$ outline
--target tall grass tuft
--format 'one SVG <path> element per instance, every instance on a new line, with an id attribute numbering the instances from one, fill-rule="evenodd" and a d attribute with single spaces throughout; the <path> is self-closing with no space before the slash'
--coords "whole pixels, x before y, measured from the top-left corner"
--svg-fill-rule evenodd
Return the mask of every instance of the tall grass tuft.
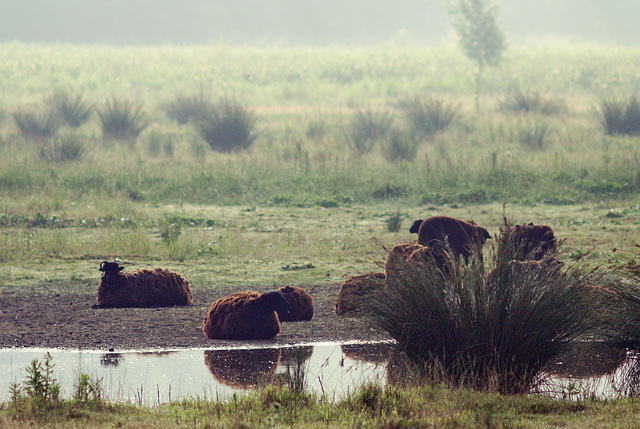
<path id="1" fill-rule="evenodd" d="M 40 157 L 43 159 L 54 162 L 62 162 L 73 161 L 81 159 L 85 152 L 86 146 L 82 137 L 71 134 L 66 134 L 57 137 L 40 148 Z"/>
<path id="2" fill-rule="evenodd" d="M 52 138 L 56 133 L 60 125 L 57 115 L 51 109 L 42 109 L 38 110 L 22 110 L 13 113 L 14 122 L 20 131 L 23 137 L 27 140 L 38 140 L 40 141 Z"/>
<path id="3" fill-rule="evenodd" d="M 616 268 L 616 272 L 621 275 L 621 279 L 610 284 L 609 289 L 613 290 L 620 301 L 610 333 L 612 342 L 623 346 L 630 347 L 636 350 L 640 350 L 640 265 L 633 259 Z"/>
<path id="4" fill-rule="evenodd" d="M 393 124 L 394 118 L 391 112 L 380 110 L 374 110 L 370 108 L 359 109 L 351 118 L 346 131 L 347 137 L 347 141 L 353 153 L 359 156 L 370 152 L 375 144 L 377 142 L 385 138 L 389 133 Z"/>
<path id="5" fill-rule="evenodd" d="M 624 100 L 613 98 L 604 98 L 600 100 L 600 106 L 599 119 L 605 131 L 608 135 L 636 135 L 640 134 L 640 101 L 636 95 L 632 95 L 628 100 Z"/>
<path id="6" fill-rule="evenodd" d="M 413 161 L 416 156 L 418 148 L 418 140 L 411 134 L 405 131 L 396 129 L 392 129 L 382 144 L 382 153 L 386 160 L 390 162 Z"/>
<path id="7" fill-rule="evenodd" d="M 98 114 L 102 127 L 103 137 L 107 140 L 132 141 L 136 139 L 140 134 L 149 124 L 149 117 L 141 103 L 123 99 L 112 97 L 102 108 L 98 109 Z"/>
<path id="8" fill-rule="evenodd" d="M 431 97 L 425 99 L 419 96 L 399 99 L 398 106 L 404 115 L 409 124 L 416 134 L 422 136 L 427 137 L 447 129 L 459 116 L 459 106 L 454 103 Z"/>
<path id="9" fill-rule="evenodd" d="M 523 146 L 529 149 L 537 150 L 541 150 L 546 146 L 549 141 L 551 133 L 551 128 L 547 120 L 526 120 L 518 123 L 516 126 L 514 139 Z"/>
<path id="10" fill-rule="evenodd" d="M 213 107 L 212 105 L 210 96 L 201 91 L 197 94 L 193 95 L 178 95 L 172 100 L 166 103 L 163 108 L 170 118 L 183 125 L 187 123 L 191 120 L 200 120 L 205 119 Z"/>
<path id="11" fill-rule="evenodd" d="M 78 94 L 71 94 L 66 91 L 57 91 L 49 98 L 48 103 L 53 110 L 64 123 L 73 128 L 78 128 L 89 120 L 93 109 L 93 105 Z"/>
<path id="12" fill-rule="evenodd" d="M 209 112 L 205 118 L 197 122 L 198 130 L 200 135 L 209 145 L 214 151 L 226 153 L 247 149 L 252 145 L 256 137 L 254 132 L 255 118 L 254 113 L 243 106 L 233 99 L 224 99 L 215 105 Z"/>
<path id="13" fill-rule="evenodd" d="M 549 116 L 560 114 L 566 111 L 566 106 L 561 102 L 542 97 L 540 93 L 536 92 L 529 92 L 527 93 L 517 90 L 505 98 L 500 106 L 503 111 L 514 113 L 538 113 Z"/>
<path id="14" fill-rule="evenodd" d="M 419 263 L 402 260 L 387 270 L 387 289 L 382 289 L 374 296 L 370 310 L 370 316 L 375 324 L 396 340 L 400 348 L 431 377 L 456 386 L 465 386 L 482 390 L 494 390 L 504 393 L 525 393 L 537 384 L 543 366 L 569 347 L 573 342 L 594 331 L 602 323 L 596 312 L 605 310 L 598 307 L 597 276 L 568 270 L 548 270 L 528 263 L 511 262 L 507 229 L 501 232 L 493 259 L 493 269 L 486 274 L 477 257 L 469 266 L 457 262 L 443 272 L 432 262 Z"/>

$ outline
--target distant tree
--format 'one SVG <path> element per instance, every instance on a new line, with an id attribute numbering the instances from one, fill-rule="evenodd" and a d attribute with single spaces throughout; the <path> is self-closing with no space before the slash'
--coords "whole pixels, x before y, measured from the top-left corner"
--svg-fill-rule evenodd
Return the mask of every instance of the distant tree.
<path id="1" fill-rule="evenodd" d="M 507 46 L 504 30 L 496 23 L 498 7 L 492 0 L 454 0 L 449 7 L 449 12 L 453 19 L 452 24 L 458 36 L 460 47 L 467 56 L 477 63 L 475 94 L 476 107 L 479 111 L 479 98 L 483 72 L 486 65 L 493 66 L 498 64 Z"/>

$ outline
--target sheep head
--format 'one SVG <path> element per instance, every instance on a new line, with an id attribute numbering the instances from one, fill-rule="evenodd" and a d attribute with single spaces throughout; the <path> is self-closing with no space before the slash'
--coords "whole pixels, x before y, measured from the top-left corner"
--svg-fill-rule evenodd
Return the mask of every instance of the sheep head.
<path id="1" fill-rule="evenodd" d="M 117 276 L 124 268 L 120 266 L 117 262 L 110 262 L 104 261 L 100 264 L 99 271 L 103 271 L 103 278 L 109 280 Z"/>
<path id="2" fill-rule="evenodd" d="M 280 312 L 284 314 L 289 314 L 291 310 L 291 305 L 287 301 L 282 293 L 278 291 L 274 291 L 272 292 L 264 293 L 259 297 L 259 301 L 264 304 L 266 308 L 273 311 Z"/>
<path id="3" fill-rule="evenodd" d="M 410 233 L 418 233 L 419 231 L 419 229 L 423 221 L 423 219 L 417 219 L 419 220 L 415 220 L 410 229 Z"/>

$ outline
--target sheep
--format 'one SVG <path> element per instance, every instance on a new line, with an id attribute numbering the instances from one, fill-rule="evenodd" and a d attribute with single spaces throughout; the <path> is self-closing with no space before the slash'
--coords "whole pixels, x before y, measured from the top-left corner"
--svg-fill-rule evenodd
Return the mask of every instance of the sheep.
<path id="1" fill-rule="evenodd" d="M 557 245 L 555 236 L 552 228 L 547 225 L 541 225 L 530 223 L 529 224 L 517 225 L 509 229 L 508 233 L 513 245 L 513 248 L 516 253 L 516 259 L 521 260 L 526 260 L 531 259 L 539 261 L 543 259 L 547 254 L 553 256 L 557 251 Z"/>
<path id="2" fill-rule="evenodd" d="M 285 286 L 277 290 L 277 291 L 281 293 L 289 304 L 291 308 L 290 313 L 278 312 L 279 321 L 283 322 L 302 321 L 307 321 L 312 319 L 314 315 L 314 305 L 312 296 L 301 288 L 293 286 Z"/>
<path id="3" fill-rule="evenodd" d="M 419 263 L 424 265 L 426 270 L 429 267 L 435 267 L 442 275 L 447 276 L 453 271 L 452 261 L 449 255 L 443 248 L 440 242 L 436 240 L 432 242 L 430 246 L 425 246 L 414 243 L 405 243 L 396 245 L 388 254 L 385 263 L 385 273 L 387 280 L 391 273 L 396 271 L 405 261 L 413 263 Z"/>
<path id="4" fill-rule="evenodd" d="M 254 291 L 244 291 L 235 293 L 219 299 L 212 304 L 203 322 L 203 332 L 208 339 L 225 339 L 246 340 L 271 339 L 280 333 L 281 327 L 277 312 L 285 313 L 290 311 L 291 307 L 282 294 L 277 291 L 261 294 Z"/>
<path id="5" fill-rule="evenodd" d="M 273 380 L 277 368 L 281 359 L 281 349 L 277 348 L 262 348 L 258 349 L 244 349 L 210 350 L 204 351 L 204 358 L 205 364 L 215 379 L 225 385 L 235 388 L 247 389 L 267 384 Z"/>
<path id="6" fill-rule="evenodd" d="M 434 241 L 448 242 L 449 247 L 457 259 L 461 254 L 467 264 L 470 256 L 477 250 L 480 259 L 482 256 L 480 249 L 491 236 L 487 230 L 471 221 L 467 221 L 445 216 L 433 216 L 425 220 L 419 219 L 414 222 L 410 229 L 410 233 L 418 233 L 418 243 L 425 246 L 432 245 Z"/>
<path id="7" fill-rule="evenodd" d="M 163 307 L 192 304 L 193 299 L 189 282 L 179 274 L 162 268 L 157 268 L 153 270 L 139 269 L 124 273 L 120 273 L 124 268 L 116 262 L 103 261 L 98 269 L 103 272 L 97 292 L 97 303 L 93 308 L 140 307 Z"/>
<path id="8" fill-rule="evenodd" d="M 335 305 L 335 314 L 340 316 L 345 315 L 354 315 L 361 308 L 361 304 L 364 298 L 373 293 L 380 288 L 386 287 L 385 273 L 368 273 L 350 277 L 341 285 Z"/>

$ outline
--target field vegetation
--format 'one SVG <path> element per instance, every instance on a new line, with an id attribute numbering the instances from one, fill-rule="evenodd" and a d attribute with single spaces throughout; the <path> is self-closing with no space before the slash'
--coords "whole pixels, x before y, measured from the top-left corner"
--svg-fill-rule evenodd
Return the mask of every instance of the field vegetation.
<path id="1" fill-rule="evenodd" d="M 415 239 L 407 231 L 411 221 L 434 213 L 472 219 L 497 234 L 505 215 L 512 222 L 549 223 L 563 242 L 561 260 L 578 261 L 587 268 L 617 266 L 635 258 L 640 211 L 640 153 L 635 118 L 640 80 L 637 48 L 571 45 L 509 47 L 499 68 L 486 68 L 476 110 L 476 75 L 468 59 L 453 46 L 433 47 L 393 45 L 348 48 L 195 46 L 126 47 L 7 43 L 0 45 L 0 183 L 0 289 L 25 288 L 58 292 L 94 290 L 100 260 L 116 258 L 139 265 L 158 264 L 181 271 L 196 286 L 340 282 L 348 275 L 374 271 L 394 244 Z M 621 426 L 635 414 L 636 400 L 561 402 L 535 397 L 505 396 L 430 385 L 408 389 L 369 387 L 339 404 L 328 404 L 321 399 L 273 388 L 223 404 L 192 401 L 149 410 L 108 405 L 85 412 L 74 409 L 60 419 L 89 417 L 96 425 L 125 425 L 137 418 L 144 424 L 205 426 L 214 415 L 227 426 L 274 425 L 403 427 L 412 425 L 497 426 Z M 1 419 L 11 419 L 10 404 L 3 404 Z"/>

